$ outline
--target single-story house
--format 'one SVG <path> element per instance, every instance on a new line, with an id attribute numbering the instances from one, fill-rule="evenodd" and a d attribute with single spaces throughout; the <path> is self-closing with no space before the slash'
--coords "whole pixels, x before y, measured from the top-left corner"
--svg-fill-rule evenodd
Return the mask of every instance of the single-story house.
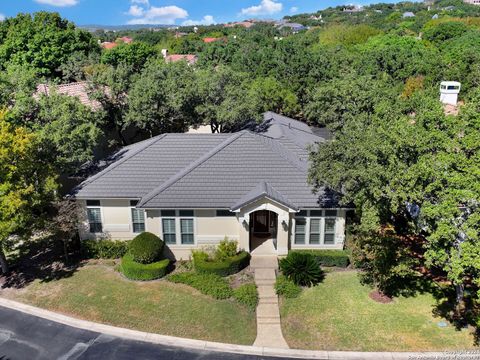
<path id="1" fill-rule="evenodd" d="M 239 247 L 253 253 L 285 255 L 291 249 L 343 249 L 345 237 L 346 208 L 339 205 L 339 195 L 327 189 L 314 190 L 307 182 L 309 147 L 319 146 L 327 140 L 306 124 L 268 111 L 261 125 L 234 133 L 206 134 L 167 133 L 123 148 L 111 158 L 108 166 L 79 185 L 75 191 L 75 197 L 82 206 L 84 217 L 80 231 L 81 239 L 107 237 L 127 240 L 144 231 L 155 233 L 165 241 L 172 257 L 188 259 L 193 249 L 217 244 L 226 237 L 239 242 Z"/>

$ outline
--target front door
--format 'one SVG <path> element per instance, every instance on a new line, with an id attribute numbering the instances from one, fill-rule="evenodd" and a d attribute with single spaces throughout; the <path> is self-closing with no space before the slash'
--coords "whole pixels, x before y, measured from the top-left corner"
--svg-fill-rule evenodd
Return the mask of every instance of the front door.
<path id="1" fill-rule="evenodd" d="M 269 211 L 265 210 L 262 210 L 255 212 L 253 218 L 253 232 L 259 234 L 265 234 L 269 233 L 270 221 Z"/>

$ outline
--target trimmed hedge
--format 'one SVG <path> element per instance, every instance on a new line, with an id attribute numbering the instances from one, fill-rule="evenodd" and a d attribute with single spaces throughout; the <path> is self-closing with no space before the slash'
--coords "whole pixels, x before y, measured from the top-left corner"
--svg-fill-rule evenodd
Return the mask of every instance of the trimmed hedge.
<path id="1" fill-rule="evenodd" d="M 213 274 L 206 274 L 191 272 L 185 272 L 171 275 L 166 279 L 174 283 L 180 283 L 188 285 L 198 290 L 203 294 L 211 296 L 216 299 L 228 299 L 233 295 L 233 291 L 227 281 L 223 278 L 217 275 Z"/>
<path id="2" fill-rule="evenodd" d="M 236 273 L 243 269 L 249 265 L 250 258 L 250 254 L 244 251 L 242 251 L 234 256 L 222 261 L 214 260 L 210 260 L 205 256 L 201 253 L 194 253 L 193 256 L 194 267 L 197 272 L 207 274 L 215 274 L 223 277 L 231 275 Z"/>
<path id="3" fill-rule="evenodd" d="M 296 253 L 304 253 L 311 254 L 315 259 L 319 265 L 329 267 L 335 266 L 345 268 L 350 264 L 350 253 L 345 250 L 294 250 L 289 253 L 295 252 Z"/>
<path id="4" fill-rule="evenodd" d="M 244 284 L 235 289 L 233 293 L 234 298 L 239 302 L 253 309 L 257 306 L 259 299 L 257 288 L 255 284 L 251 283 L 249 284 Z"/>
<path id="5" fill-rule="evenodd" d="M 121 272 L 128 278 L 132 280 L 141 280 L 143 281 L 159 279 L 167 274 L 168 268 L 170 261 L 166 259 L 156 262 L 149 264 L 142 264 L 134 261 L 132 255 L 128 253 L 124 256 L 123 256 L 120 268 Z"/>
<path id="6" fill-rule="evenodd" d="M 157 261 L 160 257 L 163 251 L 164 243 L 159 237 L 154 234 L 147 232 L 142 232 L 133 239 L 129 244 L 129 252 L 132 256 L 135 262 L 145 264 L 149 264 Z"/>
<path id="7" fill-rule="evenodd" d="M 286 278 L 286 277 L 282 275 L 277 277 L 275 285 L 275 290 L 277 295 L 281 295 L 287 298 L 295 298 L 299 296 L 302 291 L 302 288 L 294 283 L 294 282 Z"/>
<path id="8" fill-rule="evenodd" d="M 83 257 L 92 259 L 115 259 L 120 258 L 126 254 L 128 249 L 128 242 L 120 240 L 105 240 L 85 240 L 81 241 L 81 250 Z"/>

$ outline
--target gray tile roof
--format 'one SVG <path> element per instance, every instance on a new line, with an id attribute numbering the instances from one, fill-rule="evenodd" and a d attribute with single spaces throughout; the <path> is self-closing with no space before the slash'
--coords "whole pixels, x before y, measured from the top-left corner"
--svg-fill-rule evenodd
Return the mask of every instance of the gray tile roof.
<path id="1" fill-rule="evenodd" d="M 257 185 L 237 202 L 237 203 L 232 206 L 230 210 L 235 211 L 245 206 L 265 197 L 284 205 L 289 208 L 294 210 L 298 210 L 298 207 L 290 201 L 283 195 L 272 187 L 269 183 L 262 181 Z"/>
<path id="2" fill-rule="evenodd" d="M 271 113 L 266 113 L 265 118 L 271 123 L 262 131 L 251 131 L 245 130 L 231 134 L 164 134 L 123 149 L 115 155 L 113 163 L 102 171 L 83 182 L 76 190 L 76 198 L 122 198 L 141 199 L 137 207 L 148 208 L 211 208 L 232 209 L 255 200 L 260 196 L 266 196 L 293 209 L 309 207 L 334 207 L 338 206 L 336 194 L 328 191 L 321 191 L 315 195 L 307 182 L 309 145 L 324 142 L 323 138 L 316 136 L 306 124 Z"/>

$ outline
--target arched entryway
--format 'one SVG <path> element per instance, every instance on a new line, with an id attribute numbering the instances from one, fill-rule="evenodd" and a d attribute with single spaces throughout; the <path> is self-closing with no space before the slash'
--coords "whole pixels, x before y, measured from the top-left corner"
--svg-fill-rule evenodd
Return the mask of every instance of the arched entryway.
<path id="1" fill-rule="evenodd" d="M 276 254 L 277 246 L 278 216 L 275 212 L 267 210 L 258 210 L 251 213 L 249 222 L 250 226 L 250 250 L 252 254 L 265 255 Z"/>

